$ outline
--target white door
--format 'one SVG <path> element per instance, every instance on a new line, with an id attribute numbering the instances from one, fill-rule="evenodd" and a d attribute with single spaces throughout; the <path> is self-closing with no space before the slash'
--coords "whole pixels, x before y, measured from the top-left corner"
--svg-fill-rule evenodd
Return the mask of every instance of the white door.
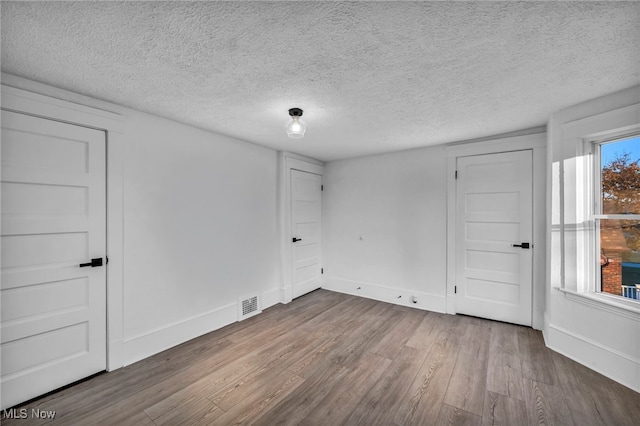
<path id="1" fill-rule="evenodd" d="M 292 245 L 292 297 L 295 298 L 321 287 L 321 192 L 322 176 L 315 174 L 291 169 L 291 216 L 292 220 L 291 227 L 292 236 L 290 241 Z"/>
<path id="2" fill-rule="evenodd" d="M 106 267 L 97 267 L 98 259 L 104 261 L 106 242 L 105 133 L 100 131 L 16 113 L 3 111 L 1 138 L 1 292 L 1 401 L 3 409 L 106 369 Z M 84 263 L 90 263 L 93 257 L 95 266 L 80 267 Z"/>
<path id="3" fill-rule="evenodd" d="M 502 321 L 530 326 L 532 319 L 532 150 L 465 157 L 457 158 L 456 219 L 456 312 Z"/>

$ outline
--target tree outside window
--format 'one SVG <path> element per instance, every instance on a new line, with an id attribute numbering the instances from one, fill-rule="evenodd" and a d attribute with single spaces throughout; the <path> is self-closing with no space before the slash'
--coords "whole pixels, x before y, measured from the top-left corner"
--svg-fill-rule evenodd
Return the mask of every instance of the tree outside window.
<path id="1" fill-rule="evenodd" d="M 596 215 L 599 232 L 601 280 L 601 291 L 634 299 L 640 299 L 640 137 L 633 137 L 600 145 L 600 196 L 601 214 Z"/>

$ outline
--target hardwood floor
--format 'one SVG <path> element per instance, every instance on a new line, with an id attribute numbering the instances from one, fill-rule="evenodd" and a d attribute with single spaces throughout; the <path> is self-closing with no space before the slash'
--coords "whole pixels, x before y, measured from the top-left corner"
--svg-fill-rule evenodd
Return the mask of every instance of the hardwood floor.
<path id="1" fill-rule="evenodd" d="M 52 424 L 107 425 L 303 424 L 308 425 L 519 425 L 532 424 L 591 425 L 640 425 L 640 395 L 544 347 L 541 333 L 532 329 L 470 317 L 437 314 L 327 291 L 319 290 L 285 305 L 276 305 L 257 316 L 197 338 L 125 368 L 99 375 L 16 408 L 56 411 L 54 420 L 26 419 L 2 419 L 2 425 Z"/>

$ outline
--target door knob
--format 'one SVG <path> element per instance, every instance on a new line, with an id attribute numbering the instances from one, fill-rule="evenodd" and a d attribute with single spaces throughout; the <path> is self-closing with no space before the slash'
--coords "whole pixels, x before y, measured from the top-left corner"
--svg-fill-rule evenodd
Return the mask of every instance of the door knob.
<path id="1" fill-rule="evenodd" d="M 530 243 L 526 242 L 524 242 L 520 244 L 512 244 L 513 247 L 519 247 L 525 249 L 529 249 L 530 247 Z"/>
<path id="2" fill-rule="evenodd" d="M 300 238 L 293 237 L 292 239 L 292 243 L 293 241 L 294 243 L 303 240 Z"/>
<path id="3" fill-rule="evenodd" d="M 103 266 L 103 259 L 101 258 L 95 258 L 91 259 L 91 262 L 85 263 L 80 264 L 79 267 L 96 267 Z"/>

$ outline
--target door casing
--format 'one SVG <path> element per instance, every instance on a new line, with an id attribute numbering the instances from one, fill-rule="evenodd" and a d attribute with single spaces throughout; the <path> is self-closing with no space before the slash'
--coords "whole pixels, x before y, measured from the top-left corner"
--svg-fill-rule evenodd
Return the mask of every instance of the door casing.
<path id="1" fill-rule="evenodd" d="M 106 282 L 107 291 L 107 371 L 112 371 L 123 366 L 123 264 L 124 257 L 123 230 L 123 168 L 124 162 L 123 109 L 111 104 L 8 74 L 2 73 L 2 83 L 0 87 L 2 98 L 2 109 L 104 131 L 106 135 L 107 157 L 107 248 L 106 255 L 109 260 Z"/>

